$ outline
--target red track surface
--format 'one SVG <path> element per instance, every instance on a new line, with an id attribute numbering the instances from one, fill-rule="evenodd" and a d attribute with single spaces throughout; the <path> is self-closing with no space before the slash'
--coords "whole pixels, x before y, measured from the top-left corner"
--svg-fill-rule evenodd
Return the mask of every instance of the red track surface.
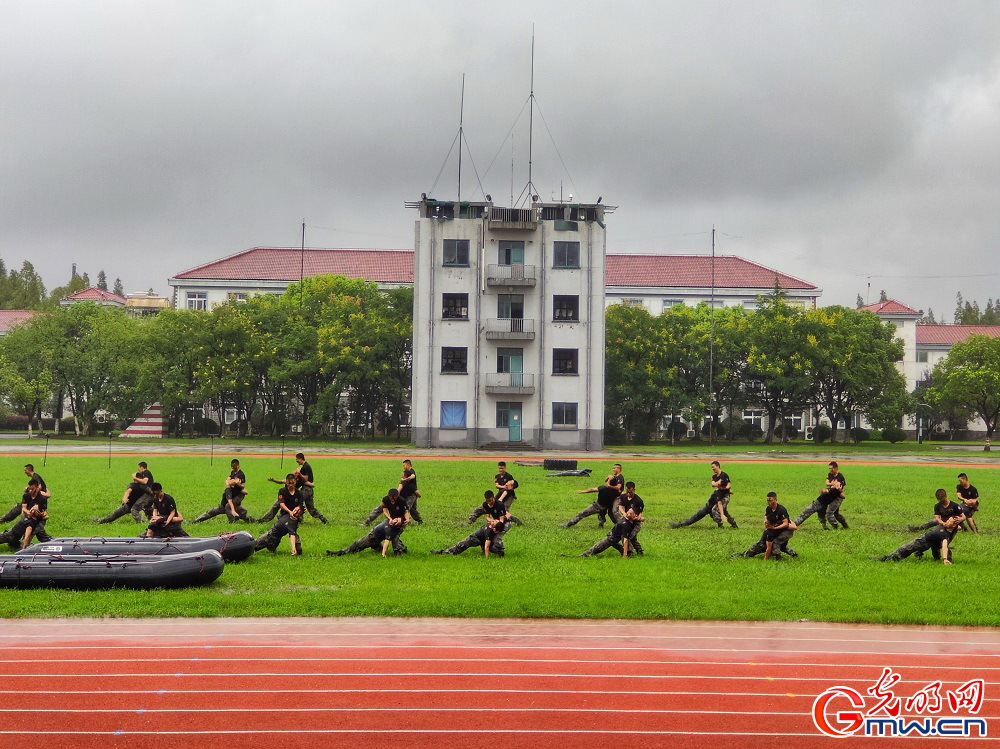
<path id="1" fill-rule="evenodd" d="M 587 622 L 350 619 L 214 620 L 9 620 L 0 639 L 0 652 L 11 676 L 0 690 L 6 710 L 0 730 L 0 746 L 59 744 L 77 749 L 191 747 L 354 747 L 387 743 L 413 748 L 466 747 L 479 743 L 514 749 L 596 747 L 625 742 L 629 749 L 672 747 L 811 747 L 834 742 L 818 733 L 809 714 L 814 698 L 829 687 L 844 684 L 864 694 L 888 665 L 903 676 L 894 693 L 905 698 L 932 681 L 943 681 L 942 692 L 974 678 L 986 679 L 986 700 L 978 717 L 988 720 L 988 739 L 846 738 L 837 747 L 889 747 L 996 743 L 1000 727 L 1000 631 L 990 630 L 814 624 Z"/>

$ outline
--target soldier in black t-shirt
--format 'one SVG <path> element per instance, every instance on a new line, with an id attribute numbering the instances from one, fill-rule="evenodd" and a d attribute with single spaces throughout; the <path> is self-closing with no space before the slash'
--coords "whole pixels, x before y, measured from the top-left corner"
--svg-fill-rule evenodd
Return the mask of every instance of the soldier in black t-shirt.
<path id="1" fill-rule="evenodd" d="M 828 465 L 830 470 L 827 477 L 826 486 L 822 493 L 827 497 L 827 504 L 825 512 L 825 519 L 833 529 L 841 528 L 847 530 L 848 526 L 845 519 L 840 513 L 840 508 L 846 497 L 843 491 L 846 486 L 846 478 L 840 470 L 837 461 L 831 461 Z"/>
<path id="2" fill-rule="evenodd" d="M 302 555 L 302 547 L 298 532 L 299 523 L 304 511 L 303 497 L 297 490 L 295 474 L 289 473 L 285 478 L 283 488 L 278 491 L 277 504 L 280 515 L 272 527 L 255 541 L 255 550 L 267 549 L 273 553 L 277 550 L 280 541 L 283 536 L 288 535 L 292 550 L 292 556 Z"/>
<path id="3" fill-rule="evenodd" d="M 905 544 L 892 553 L 876 559 L 876 561 L 900 561 L 913 554 L 920 559 L 925 551 L 931 550 L 935 559 L 941 561 L 946 565 L 952 565 L 950 543 L 961 521 L 959 515 L 950 518 L 942 524 L 927 531 L 921 536 Z"/>
<path id="4" fill-rule="evenodd" d="M 381 505 L 382 514 L 385 519 L 370 532 L 347 547 L 336 551 L 327 550 L 327 556 L 340 556 L 357 553 L 369 548 L 377 552 L 381 550 L 382 558 L 386 557 L 390 544 L 393 548 L 395 557 L 408 551 L 399 538 L 412 518 L 405 503 L 397 488 L 391 488 L 383 499 Z"/>
<path id="5" fill-rule="evenodd" d="M 423 521 L 417 508 L 417 501 L 420 496 L 417 486 L 417 479 L 410 460 L 406 458 L 403 462 L 403 469 L 397 489 L 399 495 L 407 505 L 412 520 L 421 525 Z M 367 527 L 382 515 L 382 505 L 380 504 L 374 507 L 363 523 Z"/>
<path id="6" fill-rule="evenodd" d="M 966 519 L 959 527 L 970 530 L 978 535 L 978 527 L 973 517 L 979 508 L 979 494 L 977 488 L 969 482 L 967 474 L 961 472 L 958 476 L 958 483 L 956 487 L 956 498 L 955 503 L 962 505 L 962 509 Z M 922 525 L 908 525 L 909 532 L 917 532 L 921 530 L 930 529 L 940 524 L 936 516 Z"/>
<path id="7" fill-rule="evenodd" d="M 825 487 L 813 502 L 804 509 L 795 520 L 794 523 L 797 527 L 802 525 L 811 515 L 815 513 L 824 530 L 829 530 L 828 521 L 836 530 L 838 518 L 843 519 L 839 514 L 839 507 L 843 499 L 842 490 L 846 482 L 836 462 L 831 462 L 829 466 L 831 470 L 828 474 Z M 838 511 L 831 510 L 831 506 L 836 500 Z M 843 526 L 846 530 L 847 526 L 844 522 Z"/>
<path id="8" fill-rule="evenodd" d="M 625 480 L 621 473 L 621 464 L 615 464 L 610 475 L 606 477 L 604 485 L 577 491 L 578 494 L 598 493 L 597 500 L 591 504 L 572 519 L 559 527 L 566 529 L 573 526 L 589 516 L 598 515 L 599 521 L 598 527 L 604 527 L 607 515 L 611 515 L 613 524 L 617 522 L 620 518 L 618 511 L 618 498 L 624 491 Z"/>
<path id="9" fill-rule="evenodd" d="M 188 537 L 188 534 L 182 528 L 183 517 L 177 508 L 174 498 L 163 491 L 161 483 L 155 482 L 150 487 L 152 499 L 151 505 L 152 511 L 152 518 L 145 533 L 147 537 L 163 538 L 178 537 Z"/>
<path id="10" fill-rule="evenodd" d="M 141 522 L 141 515 L 144 510 L 149 519 L 152 515 L 152 510 L 149 506 L 152 500 L 151 485 L 155 481 L 145 462 L 139 462 L 137 470 L 131 477 L 131 481 L 126 488 L 119 507 L 109 515 L 103 518 L 95 518 L 94 522 L 101 524 L 111 523 L 127 514 L 131 514 L 136 523 Z"/>
<path id="11" fill-rule="evenodd" d="M 22 502 L 18 502 L 5 514 L 0 519 L 0 524 L 14 520 L 22 516 Z M 39 474 L 35 473 L 34 468 L 32 464 L 26 464 L 24 467 L 24 472 L 30 482 L 33 477 L 39 482 L 42 492 L 47 492 L 47 488 L 44 480 Z M 27 486 L 24 491 L 27 492 Z"/>
<path id="12" fill-rule="evenodd" d="M 517 499 L 516 490 L 519 485 L 512 475 L 507 472 L 505 461 L 498 461 L 498 472 L 494 478 L 494 485 L 497 500 L 503 503 L 509 513 L 512 505 Z M 485 513 L 481 505 L 469 515 L 468 524 L 472 524 Z M 516 525 L 522 525 L 521 521 L 511 514 L 511 522 Z"/>
<path id="13" fill-rule="evenodd" d="M 50 495 L 48 491 L 42 491 L 40 482 L 33 477 L 29 482 L 22 499 L 21 508 L 21 515 L 17 522 L 8 530 L 0 533 L 0 543 L 6 543 L 14 547 L 27 548 L 33 537 L 42 542 L 52 540 L 45 530 L 45 523 L 48 518 L 47 505 Z"/>
<path id="14" fill-rule="evenodd" d="M 738 529 L 735 519 L 728 509 L 731 496 L 731 483 L 728 474 L 722 471 L 719 461 L 712 461 L 711 466 L 713 473 L 711 480 L 713 491 L 705 505 L 687 520 L 670 524 L 673 529 L 690 526 L 710 514 L 719 528 L 723 528 L 723 520 L 727 520 L 732 529 Z"/>
<path id="15" fill-rule="evenodd" d="M 502 558 L 505 554 L 505 548 L 503 542 L 503 537 L 510 528 L 512 518 L 503 502 L 496 497 L 493 491 L 487 490 L 484 494 L 484 501 L 480 507 L 487 520 L 486 525 L 448 549 L 440 550 L 431 550 L 431 554 L 442 554 L 457 555 L 474 546 L 479 545 L 483 550 L 484 556 L 488 558 L 492 554 Z"/>
<path id="16" fill-rule="evenodd" d="M 793 558 L 799 556 L 787 545 L 797 527 L 796 523 L 790 520 L 787 511 L 782 505 L 778 504 L 776 492 L 769 492 L 767 496 L 767 504 L 765 508 L 764 530 L 759 540 L 744 552 L 732 554 L 732 557 L 742 557 L 751 558 L 764 553 L 766 560 L 769 556 L 777 561 L 783 559 L 782 552 Z"/>
<path id="17" fill-rule="evenodd" d="M 594 515 L 604 516 L 611 514 L 613 522 L 617 523 L 620 517 L 616 509 L 621 492 L 618 488 L 605 485 L 583 490 L 577 490 L 577 494 L 597 493 L 597 500 L 591 504 L 572 519 L 560 526 L 565 529 L 573 526 L 587 517 Z M 599 527 L 604 526 L 604 520 L 599 521 Z"/>
<path id="18" fill-rule="evenodd" d="M 199 523 L 221 514 L 225 514 L 231 524 L 239 520 L 251 523 L 256 522 L 242 506 L 243 498 L 247 495 L 245 474 L 241 469 L 239 460 L 234 458 L 231 462 L 231 471 L 225 482 L 225 487 L 222 493 L 220 504 L 197 517 L 192 523 Z"/>
<path id="19" fill-rule="evenodd" d="M 296 480 L 296 487 L 303 503 L 304 510 L 309 512 L 314 518 L 318 519 L 324 524 L 329 523 L 328 518 L 316 509 L 314 502 L 314 477 L 313 470 L 306 460 L 304 454 L 300 452 L 295 455 L 295 459 L 299 467 L 294 473 Z M 275 502 L 266 514 L 257 520 L 257 522 L 267 522 L 274 518 L 279 512 L 279 503 Z M 269 482 L 280 484 L 285 482 L 274 478 L 268 478 Z"/>
<path id="20" fill-rule="evenodd" d="M 630 481 L 625 484 L 625 493 L 620 496 L 619 500 L 622 516 L 605 538 L 600 540 L 580 556 L 585 557 L 593 556 L 613 547 L 620 551 L 623 557 L 630 556 L 630 546 L 638 555 L 643 553 L 641 545 L 638 541 L 637 536 L 644 520 L 644 502 L 640 496 L 635 493 L 635 483 Z"/>

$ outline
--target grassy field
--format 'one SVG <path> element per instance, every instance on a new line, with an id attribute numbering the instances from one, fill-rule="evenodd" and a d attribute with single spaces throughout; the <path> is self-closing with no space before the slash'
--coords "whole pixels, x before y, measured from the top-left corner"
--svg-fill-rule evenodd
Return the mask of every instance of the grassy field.
<path id="1" fill-rule="evenodd" d="M 325 550 L 343 547 L 365 533 L 358 523 L 399 477 L 399 460 L 314 458 L 318 507 L 333 520 L 327 527 L 309 518 L 301 530 L 306 555 L 292 559 L 285 541 L 276 556 L 263 552 L 244 564 L 228 566 L 222 578 L 207 588 L 177 591 L 2 591 L 0 616 L 331 616 L 580 617 L 638 619 L 809 620 L 1000 626 L 1000 579 L 996 566 L 1000 544 L 992 500 L 1000 489 L 1000 472 L 994 468 L 968 469 L 983 498 L 982 535 L 960 534 L 955 545 L 955 565 L 950 568 L 928 561 L 881 564 L 870 561 L 913 537 L 904 526 L 931 518 L 935 488 L 954 489 L 956 468 L 915 464 L 869 466 L 841 463 L 849 482 L 844 510 L 852 529 L 824 532 L 812 517 L 791 541 L 801 558 L 780 563 L 729 558 L 759 538 L 766 491 L 774 490 L 793 517 L 815 497 L 826 475 L 825 463 L 731 463 L 724 466 L 734 481 L 733 510 L 741 529 L 718 530 L 707 518 L 692 528 L 671 530 L 668 522 L 688 517 L 709 495 L 708 459 L 692 463 L 625 462 L 625 474 L 646 500 L 645 557 L 623 560 L 611 551 L 592 559 L 560 557 L 579 554 L 604 535 L 592 517 L 568 531 L 557 528 L 592 499 L 573 493 L 604 479 L 609 463 L 581 463 L 594 469 L 594 478 L 547 478 L 540 468 L 510 466 L 520 483 L 516 513 L 526 524 L 507 534 L 507 558 L 484 560 L 473 549 L 458 557 L 430 556 L 428 550 L 448 546 L 471 532 L 464 520 L 492 482 L 494 463 L 480 460 L 416 459 L 426 525 L 410 527 L 403 538 L 412 553 L 384 560 L 370 552 L 343 558 L 327 558 Z M 109 526 L 95 526 L 90 519 L 116 507 L 135 462 L 125 457 L 74 457 L 50 456 L 46 467 L 33 457 L 0 459 L 0 482 L 10 507 L 19 497 L 25 481 L 20 466 L 31 460 L 53 490 L 48 528 L 51 535 L 137 535 L 141 529 L 129 517 Z M 218 502 L 229 459 L 217 453 L 212 465 L 208 457 L 149 457 L 150 468 L 189 520 Z M 287 456 L 282 470 L 277 458 L 242 458 L 250 493 L 244 505 L 256 516 L 270 506 L 278 487 L 265 481 L 295 467 Z M 267 526 L 230 526 L 223 517 L 188 528 L 194 535 L 209 535 L 238 527 L 260 534 Z"/>

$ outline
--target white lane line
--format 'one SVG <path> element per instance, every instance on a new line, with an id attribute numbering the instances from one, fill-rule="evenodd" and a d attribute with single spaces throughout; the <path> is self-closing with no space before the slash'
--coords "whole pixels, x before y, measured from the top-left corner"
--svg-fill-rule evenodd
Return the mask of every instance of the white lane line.
<path id="1" fill-rule="evenodd" d="M 757 661 L 728 661 L 585 659 L 506 658 L 505 663 L 610 664 L 622 665 L 713 666 L 730 666 L 760 668 L 798 667 L 807 668 L 871 668 L 880 670 L 885 667 L 912 670 L 995 671 L 1000 671 L 1000 666 L 932 665 L 917 664 L 897 665 L 880 662 L 867 664 L 849 663 L 820 663 Z M 438 658 L 434 657 L 414 658 L 380 657 L 363 658 L 295 657 L 280 656 L 274 659 L 283 662 L 320 662 L 371 663 L 381 665 L 389 663 L 481 663 L 483 658 Z M 30 664 L 98 663 L 106 665 L 122 663 L 134 664 L 136 658 L 123 658 L 107 659 L 102 658 L 56 659 L 32 658 L 28 659 L 4 659 L 4 663 L 17 664 L 21 663 Z M 260 663 L 267 658 L 198 657 L 142 659 L 145 664 L 170 663 Z"/>
<path id="2" fill-rule="evenodd" d="M 490 706 L 489 713 L 538 713 L 568 713 L 669 714 L 730 715 L 763 716 L 775 715 L 809 717 L 808 713 L 798 712 L 714 710 L 696 710 L 580 708 L 541 707 L 513 708 Z M 125 714 L 172 713 L 259 713 L 266 712 L 256 708 L 176 708 L 108 709 L 102 708 L 98 711 L 87 709 L 15 708 L 17 713 L 79 713 L 91 715 L 108 713 Z M 483 706 L 463 707 L 418 707 L 328 708 L 272 708 L 269 712 L 282 713 L 329 713 L 408 712 L 421 713 L 468 712 L 483 713 Z M 897 717 L 919 717 L 901 715 Z"/>
<path id="3" fill-rule="evenodd" d="M 198 736 L 231 735 L 322 735 L 342 734 L 363 735 L 466 735 L 482 736 L 483 726 L 468 729 L 392 729 L 380 728 L 358 729 L 295 729 L 172 731 L 135 731 L 131 730 L 101 731 L 51 731 L 31 729 L 31 735 L 36 736 Z M 676 735 L 699 736 L 770 737 L 809 737 L 818 741 L 823 739 L 818 733 L 764 732 L 662 730 L 630 730 L 552 729 L 513 729 L 504 727 L 503 734 L 534 735 L 590 735 L 659 736 Z M 995 737 L 948 737 L 936 736 L 935 739 L 955 738 L 963 741 L 978 740 L 996 741 Z M 0 731 L 0 735 L 24 736 L 24 731 Z"/>
<path id="4" fill-rule="evenodd" d="M 527 638 L 603 640 L 650 640 L 663 641 L 706 640 L 710 641 L 797 642 L 845 643 L 856 644 L 860 638 L 838 637 L 793 637 L 776 633 L 772 636 L 637 634 L 579 634 L 527 633 L 507 634 L 494 630 L 490 632 L 441 634 L 372 631 L 344 633 L 317 633 L 311 632 L 289 633 L 270 632 L 250 633 L 223 633 L 204 635 L 177 633 L 157 633 L 157 638 L 194 638 L 204 641 L 219 637 L 228 639 L 254 637 L 262 637 L 287 639 L 291 637 L 324 638 L 349 638 L 368 642 L 372 637 L 413 638 L 430 639 L 436 637 L 444 639 L 456 638 L 467 639 L 510 639 Z M 948 645 L 955 654 L 955 647 L 980 646 L 1000 648 L 1000 639 L 992 641 L 923 640 L 911 639 L 895 640 L 882 638 L 871 640 L 861 638 L 860 641 L 878 644 Z M 53 634 L 26 634 L 22 635 L 0 635 L 0 640 L 53 639 Z M 129 636 L 118 633 L 99 633 L 94 635 L 81 635 L 80 640 L 101 639 L 122 639 Z M 68 634 L 66 639 L 72 639 L 72 635 Z"/>
<path id="5" fill-rule="evenodd" d="M 375 678 L 387 680 L 394 678 L 436 678 L 447 679 L 464 678 L 521 679 L 526 678 L 557 679 L 686 680 L 721 680 L 764 681 L 777 683 L 798 682 L 832 682 L 831 677 L 757 676 L 739 674 L 725 675 L 668 674 L 590 673 L 529 673 L 467 672 L 407 672 L 387 673 L 383 671 L 369 672 L 278 672 L 245 672 L 237 674 L 230 672 L 194 672 L 158 673 L 141 672 L 119 673 L 99 673 L 17 674 L 18 679 L 31 678 L 54 679 L 85 678 L 89 679 L 156 678 L 167 680 L 181 678 L 189 679 L 194 678 Z M 838 677 L 836 681 L 844 682 L 871 683 L 871 677 Z M 926 683 L 919 679 L 902 679 L 895 683 Z M 942 683 L 959 685 L 968 680 L 950 679 Z M 1000 682 L 984 681 L 986 685 L 997 686 Z"/>
<path id="6" fill-rule="evenodd" d="M 959 656 L 963 659 L 976 658 L 1000 659 L 1000 650 L 995 653 L 969 653 L 952 650 L 945 652 L 854 650 L 763 648 L 678 647 L 659 645 L 622 647 L 522 646 L 503 643 L 503 647 L 508 650 L 574 651 L 647 652 L 653 651 L 690 652 L 698 653 L 713 652 L 730 654 L 737 653 L 756 653 L 790 655 L 800 654 L 805 655 L 850 656 L 940 658 L 954 659 Z M 314 650 L 329 649 L 359 650 L 358 645 L 272 644 L 254 645 L 259 649 L 292 649 L 299 651 L 307 647 Z M 484 646 L 480 644 L 475 646 L 439 644 L 408 644 L 404 646 L 409 649 L 482 650 Z M 132 646 L 46 646 L 45 651 L 61 649 L 73 651 L 88 649 L 111 649 L 119 652 L 137 649 Z M 218 645 L 201 642 L 186 646 L 169 646 L 173 649 L 189 650 L 193 648 L 208 650 L 227 648 L 246 649 L 247 645 Z M 22 647 L 1 646 L 0 653 L 7 650 L 24 652 Z M 144 653 L 167 647 L 151 647 L 138 649 Z M 365 639 L 370 640 L 372 636 L 368 635 Z"/>
<path id="7" fill-rule="evenodd" d="M 828 631 L 843 632 L 911 633 L 916 637 L 931 635 L 960 635 L 972 632 L 978 635 L 994 634 L 993 628 L 973 627 L 956 627 L 949 629 L 928 629 L 936 625 L 869 625 L 828 622 L 724 622 L 717 621 L 653 622 L 639 620 L 625 623 L 619 620 L 539 621 L 510 620 L 502 619 L 486 622 L 474 619 L 461 621 L 465 627 L 484 626 L 484 632 L 494 633 L 497 627 L 517 627 L 550 629 L 600 629 L 604 631 L 618 629 L 621 637 L 641 637 L 643 632 L 630 632 L 629 629 L 694 629 L 700 631 L 707 629 L 762 630 L 790 628 L 808 632 Z M 132 619 L 115 622 L 106 626 L 117 631 L 129 626 L 146 630 L 154 620 L 158 628 L 191 628 L 196 630 L 203 625 L 202 620 L 168 620 Z M 372 621 L 373 626 L 383 625 L 387 627 L 386 634 L 392 634 L 393 619 L 378 618 Z M 295 620 L 280 617 L 263 620 L 269 627 Z M 62 623 L 48 619 L 26 620 L 57 626 Z M 433 626 L 448 626 L 441 620 L 431 620 Z M 206 636 L 230 636 L 220 632 Z M 442 633 L 430 632 L 422 633 L 429 636 Z M 365 634 L 379 633 L 376 628 Z M 0 635 L 0 637 L 14 637 L 14 635 Z"/>
<path id="8" fill-rule="evenodd" d="M 20 689 L 16 690 L 0 690 L 0 695 L 80 695 L 93 696 L 116 695 L 161 696 L 196 695 L 219 695 L 232 696 L 232 690 L 192 689 L 126 690 L 41 690 Z M 626 690 L 616 691 L 616 696 L 732 697 L 739 698 L 749 697 L 766 698 L 811 699 L 820 693 L 803 692 L 792 695 L 787 692 L 771 692 L 767 693 L 702 691 L 688 690 L 680 691 Z M 495 694 L 497 689 L 442 689 L 436 688 L 424 689 L 416 687 L 404 689 L 389 688 L 309 689 L 309 694 L 404 694 L 408 695 L 425 694 Z M 517 689 L 517 694 L 562 695 L 597 695 L 607 698 L 608 690 Z M 258 689 L 241 692 L 244 696 L 257 694 L 302 696 L 302 689 Z M 985 697 L 983 702 L 1000 702 L 1000 698 Z"/>

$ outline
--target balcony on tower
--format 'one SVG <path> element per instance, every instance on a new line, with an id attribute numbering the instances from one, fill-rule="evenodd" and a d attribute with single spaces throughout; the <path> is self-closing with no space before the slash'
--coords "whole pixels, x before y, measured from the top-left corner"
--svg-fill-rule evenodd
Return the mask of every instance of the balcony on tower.
<path id="1" fill-rule="evenodd" d="M 486 321 L 485 334 L 487 340 L 535 340 L 535 320 L 517 317 L 515 318 L 491 318 Z"/>
<path id="2" fill-rule="evenodd" d="M 535 391 L 534 380 L 534 374 L 527 374 L 520 372 L 507 372 L 503 373 L 486 373 L 485 390 L 487 394 L 533 395 Z"/>
<path id="3" fill-rule="evenodd" d="M 536 265 L 512 264 L 488 264 L 486 278 L 487 285 L 493 287 L 535 287 L 537 279 Z"/>

